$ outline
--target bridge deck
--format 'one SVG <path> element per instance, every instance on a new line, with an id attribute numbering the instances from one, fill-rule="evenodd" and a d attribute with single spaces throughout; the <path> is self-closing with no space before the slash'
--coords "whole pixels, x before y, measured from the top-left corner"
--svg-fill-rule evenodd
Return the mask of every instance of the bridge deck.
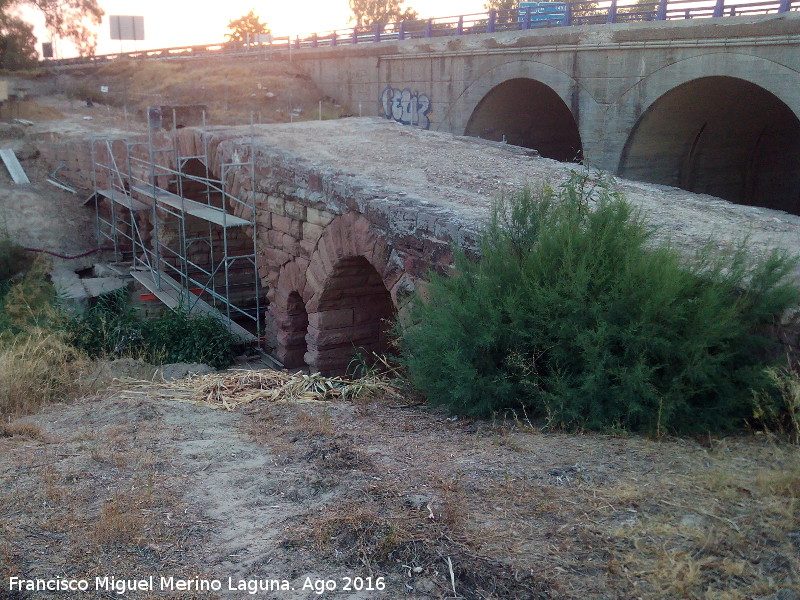
<path id="1" fill-rule="evenodd" d="M 559 186 L 568 179 L 571 172 L 583 168 L 529 155 L 520 148 L 401 125 L 379 118 L 353 118 L 334 121 L 313 121 L 290 124 L 256 126 L 255 155 L 280 157 L 291 162 L 293 171 L 305 174 L 316 173 L 364 198 L 378 208 L 388 205 L 400 208 L 418 222 L 449 222 L 455 228 L 479 229 L 489 217 L 493 200 L 501 194 L 528 184 Z M 748 234 L 753 251 L 763 253 L 775 248 L 784 248 L 795 253 L 800 242 L 800 217 L 775 210 L 734 204 L 709 195 L 696 194 L 672 187 L 617 179 L 619 191 L 630 201 L 642 209 L 646 219 L 659 227 L 656 237 L 692 251 L 705 243 L 711 236 L 719 240 L 737 240 Z M 215 128 L 214 135 L 243 145 L 249 143 L 248 128 Z M 391 227 L 402 228 L 406 224 L 393 220 L 394 208 L 387 212 Z"/>

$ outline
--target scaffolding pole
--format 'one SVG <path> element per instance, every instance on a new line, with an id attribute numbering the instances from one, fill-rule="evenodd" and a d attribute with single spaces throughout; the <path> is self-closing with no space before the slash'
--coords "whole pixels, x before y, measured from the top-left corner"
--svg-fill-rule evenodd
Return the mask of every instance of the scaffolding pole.
<path id="1" fill-rule="evenodd" d="M 133 141 L 127 138 L 100 138 L 92 141 L 91 152 L 97 236 L 113 242 L 118 258 L 131 253 L 131 275 L 172 310 L 182 307 L 191 314 L 211 314 L 226 324 L 229 330 L 248 341 L 262 340 L 261 291 L 258 271 L 255 194 L 254 134 L 252 126 L 247 161 L 239 159 L 220 165 L 219 179 L 212 176 L 205 112 L 201 131 L 202 155 L 181 156 L 174 116 L 171 134 L 171 147 L 156 148 L 153 131 L 149 127 L 146 141 Z M 249 198 L 244 199 L 231 194 L 228 183 L 229 175 L 235 170 L 244 170 L 253 187 Z M 152 233 L 149 239 L 143 235 L 136 217 L 137 213 L 151 215 Z M 192 251 L 200 245 L 208 247 L 207 260 L 193 260 Z M 203 166 L 192 173 L 188 170 L 192 160 L 197 160 Z M 125 153 L 119 160 L 114 154 L 115 142 L 117 148 Z M 103 217 L 103 209 L 110 205 L 110 220 Z M 189 198 L 187 188 L 197 189 L 199 184 L 200 191 Z M 159 159 L 166 153 L 173 154 L 169 159 Z M 250 236 L 243 232 L 250 226 Z"/>

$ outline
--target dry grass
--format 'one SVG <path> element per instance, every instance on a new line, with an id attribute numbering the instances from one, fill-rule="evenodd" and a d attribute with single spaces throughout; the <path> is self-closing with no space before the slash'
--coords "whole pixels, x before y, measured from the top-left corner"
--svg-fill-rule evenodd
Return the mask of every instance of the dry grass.
<path id="1" fill-rule="evenodd" d="M 64 117 L 61 112 L 51 107 L 46 107 L 30 100 L 11 103 L 5 103 L 0 106 L 0 117 L 7 119 L 18 118 L 36 121 L 42 121 L 62 119 Z"/>
<path id="2" fill-rule="evenodd" d="M 366 569 L 372 574 L 388 576 L 435 597 L 490 598 L 609 598 L 743 600 L 795 588 L 800 580 L 800 510 L 800 448 L 762 438 L 731 438 L 711 442 L 710 447 L 690 441 L 542 434 L 523 422 L 502 425 L 460 420 L 448 426 L 445 416 L 425 410 L 393 411 L 386 402 L 375 402 L 370 411 L 334 402 L 323 413 L 291 404 L 247 409 L 255 417 L 254 432 L 261 441 L 294 462 L 314 459 L 317 468 L 323 467 L 314 450 L 334 440 L 355 449 L 368 459 L 346 466 L 346 482 L 327 489 L 332 499 L 293 524 L 286 545 L 310 550 L 326 560 Z M 453 565 L 454 595 L 448 557 Z M 270 435 L 258 434 L 264 426 Z"/>
<path id="3" fill-rule="evenodd" d="M 39 431 L 17 420 L 0 439 L 0 479 L 0 512 L 0 569 L 22 571 L 40 556 L 73 572 L 146 572 L 201 564 L 214 555 L 213 537 L 194 528 L 204 519 L 179 498 L 188 471 L 201 481 L 213 477 L 212 456 L 223 457 L 224 470 L 234 467 L 228 449 L 203 445 L 191 459 L 173 444 L 194 444 L 192 437 L 173 436 L 176 416 L 161 418 L 170 411 L 193 411 L 192 427 L 202 427 L 202 410 L 168 401 L 175 398 L 203 406 L 238 410 L 276 469 L 256 487 L 263 474 L 236 477 L 243 490 L 274 489 L 252 497 L 266 513 L 282 505 L 283 544 L 265 559 L 289 572 L 329 569 L 388 578 L 387 597 L 489 599 L 545 599 L 742 600 L 767 596 L 783 588 L 796 589 L 800 580 L 800 449 L 764 435 L 716 440 L 662 439 L 541 433 L 521 419 L 497 423 L 450 419 L 443 413 L 397 401 L 393 387 L 363 388 L 374 400 L 341 401 L 354 398 L 328 379 L 243 370 L 166 384 L 136 384 L 109 401 L 54 408 L 29 420 Z M 67 413 L 72 424 L 79 413 L 86 426 L 66 428 L 58 416 Z M 238 518 L 233 512 L 214 525 L 224 529 Z M 286 486 L 275 485 L 274 476 L 285 477 Z"/>
<path id="4" fill-rule="evenodd" d="M 767 430 L 783 436 L 792 443 L 800 445 L 800 373 L 789 363 L 785 368 L 770 368 L 767 372 L 783 402 L 776 406 L 773 401 L 766 393 L 756 394 L 753 399 L 755 419 L 763 424 Z"/>
<path id="5" fill-rule="evenodd" d="M 0 414 L 20 415 L 32 413 L 45 403 L 57 400 L 66 400 L 81 396 L 86 390 L 85 385 L 79 380 L 89 365 L 88 358 L 72 346 L 65 342 L 63 334 L 39 328 L 32 328 L 0 347 Z"/>
<path id="6" fill-rule="evenodd" d="M 354 380 L 338 377 L 326 377 L 316 374 L 293 373 L 266 369 L 262 370 L 233 370 L 159 384 L 148 381 L 121 379 L 112 387 L 123 395 L 134 394 L 140 389 L 146 389 L 148 394 L 183 400 L 208 407 L 229 410 L 258 401 L 274 402 L 278 401 L 299 403 L 328 401 L 336 399 L 364 401 L 379 396 L 398 397 L 398 392 L 390 380 L 379 376 Z"/>
<path id="7" fill-rule="evenodd" d="M 175 61 L 115 61 L 76 80 L 71 93 L 74 97 L 83 97 L 85 91 L 96 90 L 99 85 L 108 85 L 111 91 L 101 99 L 117 106 L 127 106 L 129 112 L 143 111 L 150 104 L 205 104 L 208 108 L 208 122 L 212 124 L 248 124 L 253 113 L 257 122 L 269 123 L 318 118 L 318 101 L 323 100 L 323 118 L 338 118 L 344 114 L 343 109 L 324 97 L 321 91 L 302 70 L 288 62 L 264 60 L 257 58 L 251 58 Z M 290 117 L 292 108 L 295 114 Z"/>
<path id="8" fill-rule="evenodd" d="M 134 578 L 156 575 L 190 577 L 203 573 L 186 559 L 192 544 L 201 544 L 208 523 L 181 500 L 186 475 L 174 465 L 165 464 L 162 446 L 170 437 L 162 424 L 146 406 L 136 403 L 113 414 L 124 417 L 124 423 L 100 418 L 93 403 L 87 402 L 62 409 L 53 407 L 31 419 L 50 424 L 65 410 L 71 411 L 69 421 L 35 437 L 0 437 L 0 577 L 23 576 L 27 573 L 56 574 L 67 572 L 72 576 L 92 578 L 97 575 L 116 575 Z M 149 598 L 216 598 L 215 594 L 142 596 Z M 22 422 L 17 421 L 12 430 L 23 430 Z"/>
<path id="9" fill-rule="evenodd" d="M 0 437 L 20 437 L 35 440 L 45 438 L 42 428 L 30 422 L 17 420 L 4 424 L 0 424 Z"/>

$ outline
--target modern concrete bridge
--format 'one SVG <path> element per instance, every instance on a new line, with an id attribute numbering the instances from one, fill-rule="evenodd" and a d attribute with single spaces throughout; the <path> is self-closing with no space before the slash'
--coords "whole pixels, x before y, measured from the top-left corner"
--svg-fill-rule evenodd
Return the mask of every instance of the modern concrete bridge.
<path id="1" fill-rule="evenodd" d="M 324 93 L 350 106 L 355 114 L 382 115 L 414 126 L 511 143 L 537 149 L 543 156 L 567 161 L 581 156 L 596 166 L 629 178 L 665 184 L 738 202 L 800 212 L 800 12 L 771 15 L 562 27 L 453 37 L 431 38 L 295 50 L 291 59 L 305 67 Z M 397 152 L 414 152 L 413 148 L 397 148 Z"/>

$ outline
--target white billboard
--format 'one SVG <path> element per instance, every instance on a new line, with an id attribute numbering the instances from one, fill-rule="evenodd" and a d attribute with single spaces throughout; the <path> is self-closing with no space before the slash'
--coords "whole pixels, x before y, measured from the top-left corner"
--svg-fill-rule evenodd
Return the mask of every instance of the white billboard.
<path id="1" fill-rule="evenodd" d="M 110 15 L 111 40 L 144 40 L 144 16 L 130 16 Z"/>

